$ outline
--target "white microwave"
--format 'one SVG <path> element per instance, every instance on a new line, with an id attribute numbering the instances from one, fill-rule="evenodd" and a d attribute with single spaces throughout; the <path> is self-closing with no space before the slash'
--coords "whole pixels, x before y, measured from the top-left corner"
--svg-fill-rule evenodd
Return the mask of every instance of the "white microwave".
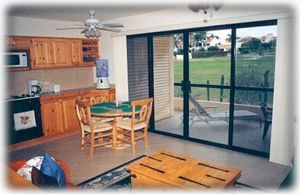
<path id="1" fill-rule="evenodd" d="M 5 60 L 6 58 L 5 65 L 5 66 L 9 68 L 24 67 L 28 67 L 29 65 L 29 56 L 28 51 L 10 51 L 5 54 Z"/>

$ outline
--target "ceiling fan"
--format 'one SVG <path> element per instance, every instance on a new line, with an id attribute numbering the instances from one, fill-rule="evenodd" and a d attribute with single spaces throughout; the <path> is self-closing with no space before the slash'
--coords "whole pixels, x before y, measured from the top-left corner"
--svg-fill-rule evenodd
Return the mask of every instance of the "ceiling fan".
<path id="1" fill-rule="evenodd" d="M 217 11 L 222 7 L 222 3 L 220 2 L 218 2 L 213 3 L 201 3 L 195 4 L 197 3 L 191 4 L 187 7 L 192 11 L 195 12 L 199 12 L 201 9 L 203 12 L 205 17 L 203 21 L 206 22 L 207 22 L 206 14 L 207 16 L 209 9 L 210 11 L 210 16 L 212 19 L 212 11 Z"/>
<path id="2" fill-rule="evenodd" d="M 124 27 L 124 25 L 120 23 L 100 23 L 99 20 L 98 20 L 94 18 L 95 12 L 94 10 L 89 10 L 90 18 L 85 20 L 83 24 L 79 25 L 78 26 L 78 27 L 57 28 L 56 30 L 61 30 L 80 29 L 84 29 L 80 32 L 83 34 L 87 37 L 89 38 L 91 37 L 95 37 L 97 38 L 101 36 L 101 34 L 100 30 L 110 31 L 114 32 L 118 32 L 121 30 L 117 28 L 119 28 Z"/>

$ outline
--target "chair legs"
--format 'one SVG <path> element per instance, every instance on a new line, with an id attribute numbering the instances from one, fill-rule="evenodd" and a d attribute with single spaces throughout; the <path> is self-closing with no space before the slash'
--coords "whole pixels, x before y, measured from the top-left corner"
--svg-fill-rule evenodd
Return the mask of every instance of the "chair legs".
<path id="1" fill-rule="evenodd" d="M 92 132 L 90 135 L 90 144 L 91 142 L 90 149 L 90 158 L 93 158 L 94 151 L 94 147 L 95 143 L 94 135 Z"/>
<path id="2" fill-rule="evenodd" d="M 81 149 L 83 152 L 85 142 L 84 138 L 86 137 L 82 136 L 81 139 Z"/>
<path id="3" fill-rule="evenodd" d="M 144 148 L 147 149 L 148 147 L 148 137 L 147 128 L 145 128 L 144 131 Z"/>
<path id="4" fill-rule="evenodd" d="M 90 157 L 92 160 L 94 153 L 95 146 L 96 147 L 106 145 L 111 143 L 114 148 L 116 145 L 116 135 L 114 131 L 113 130 L 111 137 L 109 137 L 111 140 L 110 142 L 106 142 L 105 138 L 109 138 L 107 137 L 109 136 L 97 137 L 100 134 L 89 134 L 91 133 L 86 134 L 82 134 L 81 141 L 81 150 L 83 151 L 85 144 L 88 143 L 90 144 Z"/>
<path id="5" fill-rule="evenodd" d="M 263 137 L 263 141 L 265 138 L 265 137 L 267 134 L 269 128 L 270 122 L 265 122 L 264 126 Z"/>
<path id="6" fill-rule="evenodd" d="M 135 153 L 135 141 L 134 132 L 132 129 L 131 134 L 131 150 L 134 155 Z"/>

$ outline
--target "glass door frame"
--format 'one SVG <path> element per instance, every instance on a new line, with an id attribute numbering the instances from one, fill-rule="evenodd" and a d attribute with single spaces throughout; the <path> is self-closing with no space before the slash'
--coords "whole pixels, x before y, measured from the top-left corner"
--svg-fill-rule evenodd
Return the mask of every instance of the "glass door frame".
<path id="1" fill-rule="evenodd" d="M 234 100 L 235 90 L 244 89 L 242 90 L 263 91 L 273 92 L 273 89 L 269 89 L 256 87 L 249 87 L 235 86 L 235 77 L 236 55 L 236 31 L 238 28 L 253 27 L 273 25 L 277 25 L 277 21 L 276 19 L 270 20 L 250 22 L 230 24 L 214 26 L 194 28 L 159 32 L 148 33 L 133 35 L 129 35 L 128 37 L 148 36 L 148 63 L 149 67 L 148 71 L 149 75 L 149 97 L 154 97 L 154 83 L 153 66 L 154 68 L 153 59 L 153 36 L 160 35 L 165 35 L 179 33 L 183 33 L 183 79 L 181 83 L 174 83 L 174 86 L 181 86 L 183 94 L 183 135 L 174 134 L 166 132 L 155 130 L 154 111 L 151 117 L 149 131 L 155 133 L 191 141 L 205 144 L 223 148 L 233 150 L 258 156 L 269 157 L 269 153 L 253 150 L 236 146 L 233 145 L 233 140 L 234 104 Z M 229 86 L 222 86 L 199 84 L 191 84 L 189 80 L 189 33 L 196 31 L 221 30 L 224 29 L 231 29 L 231 60 L 230 69 L 231 73 Z M 223 144 L 189 137 L 189 94 L 191 86 L 196 87 L 205 87 L 218 88 L 222 87 L 225 89 L 230 89 L 229 110 L 229 117 L 228 144 Z"/>

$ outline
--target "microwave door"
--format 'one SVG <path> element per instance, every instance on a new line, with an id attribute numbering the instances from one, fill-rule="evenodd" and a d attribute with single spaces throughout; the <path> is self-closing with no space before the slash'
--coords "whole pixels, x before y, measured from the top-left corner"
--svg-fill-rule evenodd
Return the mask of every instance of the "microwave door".
<path id="1" fill-rule="evenodd" d="M 10 66 L 19 66 L 20 64 L 20 56 L 17 54 L 8 54 L 7 59 L 7 65 Z"/>

